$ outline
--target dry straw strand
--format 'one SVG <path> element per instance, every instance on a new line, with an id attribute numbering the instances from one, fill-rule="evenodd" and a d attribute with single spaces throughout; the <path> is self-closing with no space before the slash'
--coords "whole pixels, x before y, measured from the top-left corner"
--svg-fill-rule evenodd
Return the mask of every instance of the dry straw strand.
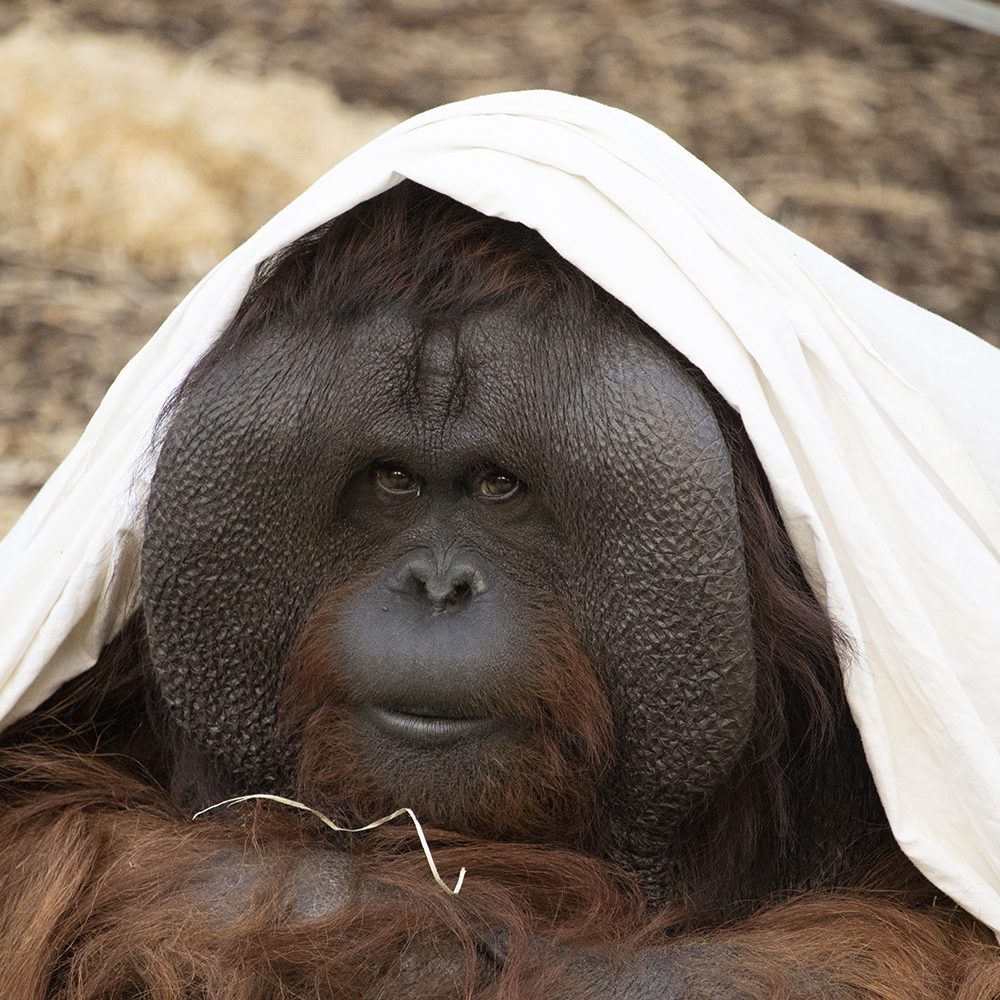
<path id="1" fill-rule="evenodd" d="M 408 816 L 414 826 L 434 881 L 444 890 L 453 895 L 458 895 L 465 880 L 466 868 L 461 868 L 454 888 L 450 888 L 441 878 L 421 824 L 413 810 L 407 807 L 400 808 L 389 814 L 360 827 L 352 828 L 341 827 L 317 810 L 301 802 L 277 795 L 266 793 L 255 793 L 223 800 L 197 812 L 192 818 L 197 819 L 212 810 L 254 800 L 270 801 L 306 812 L 312 815 L 333 831 L 343 833 L 360 833 L 373 830 L 404 815 Z"/>

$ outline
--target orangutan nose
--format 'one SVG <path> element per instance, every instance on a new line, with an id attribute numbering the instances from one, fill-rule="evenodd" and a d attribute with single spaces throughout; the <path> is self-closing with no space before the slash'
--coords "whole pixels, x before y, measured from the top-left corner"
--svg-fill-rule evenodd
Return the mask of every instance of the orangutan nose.
<path id="1" fill-rule="evenodd" d="M 440 562 L 429 550 L 421 550 L 406 558 L 399 570 L 399 592 L 406 594 L 416 601 L 426 603 L 435 614 L 459 611 L 468 605 L 475 597 L 484 593 L 487 589 L 484 574 L 473 556 L 464 554 Z"/>

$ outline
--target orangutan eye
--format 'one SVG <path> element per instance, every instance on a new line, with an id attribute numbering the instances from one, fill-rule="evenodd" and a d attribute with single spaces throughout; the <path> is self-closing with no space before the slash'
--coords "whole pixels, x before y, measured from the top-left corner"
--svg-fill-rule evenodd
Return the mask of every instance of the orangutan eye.
<path id="1" fill-rule="evenodd" d="M 479 497 L 493 501 L 503 501 L 511 498 L 522 488 L 522 484 L 512 475 L 501 470 L 492 470 L 481 476 L 477 482 L 475 492 Z"/>
<path id="2" fill-rule="evenodd" d="M 388 464 L 376 465 L 373 471 L 374 478 L 379 487 L 386 492 L 395 495 L 419 495 L 419 483 L 415 476 L 401 466 Z"/>

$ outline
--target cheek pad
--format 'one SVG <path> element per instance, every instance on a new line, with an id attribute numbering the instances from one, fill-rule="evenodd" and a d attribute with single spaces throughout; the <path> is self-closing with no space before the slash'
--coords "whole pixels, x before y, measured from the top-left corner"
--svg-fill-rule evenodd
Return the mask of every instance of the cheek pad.
<path id="1" fill-rule="evenodd" d="M 670 839 L 672 829 L 731 774 L 747 743 L 754 714 L 756 668 L 752 638 L 751 601 L 731 464 L 719 427 L 706 402 L 685 399 L 673 427 L 664 427 L 661 413 L 644 427 L 639 415 L 615 463 L 615 488 L 597 492 L 609 501 L 584 520 L 596 528 L 586 546 L 595 556 L 581 587 L 582 628 L 590 634 L 615 711 L 618 753 L 607 778 L 609 854 L 636 870 L 649 870 Z M 664 442 L 651 461 L 649 446 L 637 442 Z"/>
<path id="2" fill-rule="evenodd" d="M 281 666 L 303 618 L 347 552 L 334 552 L 325 528 L 331 523 L 338 484 L 317 482 L 316 463 L 303 460 L 294 442 L 271 426 L 282 414 L 269 415 L 266 408 L 219 406 L 206 412 L 193 405 L 178 413 L 164 443 L 152 485 L 142 557 L 141 595 L 149 639 L 152 675 L 172 723 L 201 750 L 209 753 L 240 783 L 266 788 L 280 782 L 288 764 L 273 739 Z"/>

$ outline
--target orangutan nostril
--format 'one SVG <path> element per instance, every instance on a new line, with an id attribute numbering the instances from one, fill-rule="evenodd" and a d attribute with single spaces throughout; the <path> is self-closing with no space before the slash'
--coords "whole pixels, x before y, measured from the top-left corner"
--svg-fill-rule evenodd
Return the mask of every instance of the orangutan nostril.
<path id="1" fill-rule="evenodd" d="M 412 556 L 403 568 L 403 589 L 406 594 L 430 605 L 433 615 L 458 610 L 469 604 L 474 596 L 485 592 L 486 586 L 483 575 L 470 559 L 462 558 L 440 565 L 430 552 L 425 551 Z"/>

